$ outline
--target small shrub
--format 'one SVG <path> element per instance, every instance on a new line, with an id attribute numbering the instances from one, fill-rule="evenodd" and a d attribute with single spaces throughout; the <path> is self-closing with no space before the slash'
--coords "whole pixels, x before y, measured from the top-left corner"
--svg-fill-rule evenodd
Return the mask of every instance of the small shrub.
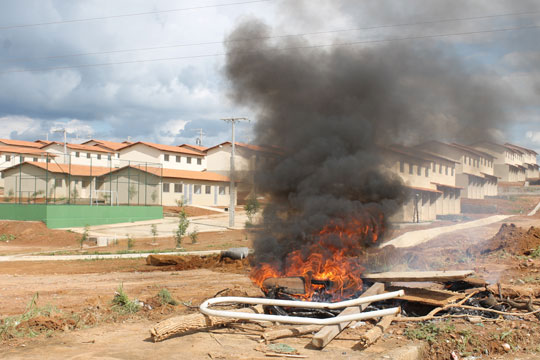
<path id="1" fill-rule="evenodd" d="M 89 225 L 85 225 L 82 235 L 79 241 L 81 250 L 83 247 L 83 243 L 87 241 L 88 241 L 89 237 Z"/>
<path id="2" fill-rule="evenodd" d="M 16 239 L 16 236 L 12 234 L 0 234 L 0 242 L 8 242 Z"/>
<path id="3" fill-rule="evenodd" d="M 127 249 L 130 250 L 134 247 L 135 243 L 134 239 L 132 238 L 130 234 L 126 234 L 127 240 Z"/>
<path id="4" fill-rule="evenodd" d="M 198 238 L 199 234 L 196 228 L 193 232 L 189 233 L 189 238 L 190 236 L 191 242 L 192 244 L 196 244 L 198 242 Z"/>
<path id="5" fill-rule="evenodd" d="M 128 295 L 124 292 L 123 288 L 123 284 L 121 284 L 115 293 L 113 300 L 111 301 L 112 305 L 112 310 L 122 314 L 130 314 L 138 312 L 140 309 L 140 305 L 137 303 L 129 299 Z"/>
<path id="6" fill-rule="evenodd" d="M 156 224 L 152 224 L 151 227 L 151 233 L 153 237 L 153 244 L 156 244 L 157 241 L 156 240 L 158 233 L 157 229 L 157 225 Z"/>
<path id="7" fill-rule="evenodd" d="M 175 300 L 170 293 L 166 288 L 162 288 L 158 294 L 158 297 L 162 305 L 169 304 L 175 306 L 179 304 L 178 301 Z"/>

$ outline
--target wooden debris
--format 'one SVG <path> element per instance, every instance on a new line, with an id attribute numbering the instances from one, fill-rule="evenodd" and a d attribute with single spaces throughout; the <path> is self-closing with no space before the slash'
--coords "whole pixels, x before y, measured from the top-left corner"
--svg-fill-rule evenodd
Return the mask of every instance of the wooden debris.
<path id="1" fill-rule="evenodd" d="M 291 294 L 305 294 L 306 292 L 305 279 L 302 277 L 283 277 L 279 278 L 268 278 L 264 280 L 262 285 L 266 290 L 273 287 L 277 287 L 282 288 L 284 293 Z"/>
<path id="2" fill-rule="evenodd" d="M 151 336 L 154 342 L 159 342 L 173 336 L 195 331 L 232 323 L 239 321 L 240 320 L 229 318 L 219 318 L 209 317 L 199 313 L 195 313 L 189 315 L 177 316 L 157 323 L 150 331 Z M 263 311 L 262 306 L 259 305 L 253 308 L 244 308 L 231 311 L 241 312 L 262 313 Z"/>
<path id="3" fill-rule="evenodd" d="M 369 273 L 362 274 L 362 279 L 370 281 L 383 282 L 442 282 L 462 280 L 474 274 L 474 270 L 458 270 L 454 271 L 422 271 L 400 272 L 390 272 L 367 274 Z"/>
<path id="4" fill-rule="evenodd" d="M 404 290 L 405 295 L 400 298 L 402 300 L 430 305 L 435 306 L 443 306 L 450 303 L 455 302 L 465 297 L 465 294 L 450 291 L 420 288 L 415 288 L 395 286 L 390 286 L 392 287 L 387 287 L 387 291 L 393 291 Z"/>
<path id="5" fill-rule="evenodd" d="M 383 334 L 386 330 L 391 324 L 394 318 L 393 314 L 392 316 L 386 316 L 381 319 L 374 328 L 371 329 L 361 336 L 358 344 L 360 347 L 365 348 L 376 342 Z"/>
<path id="6" fill-rule="evenodd" d="M 323 348 L 348 326 L 352 322 L 349 321 L 338 324 L 325 326 L 318 332 L 313 337 L 311 344 L 315 347 L 319 349 Z M 365 297 L 380 294 L 384 292 L 384 284 L 380 283 L 375 283 L 367 290 L 360 297 Z M 342 311 L 338 316 L 342 316 L 360 313 L 369 306 L 369 302 L 358 306 L 349 307 Z"/>
<path id="7" fill-rule="evenodd" d="M 298 326 L 285 329 L 281 329 L 277 330 L 269 331 L 262 334 L 261 337 L 267 342 L 277 339 L 298 336 L 313 333 L 318 331 L 321 327 L 321 325 L 304 325 L 302 326 Z"/>

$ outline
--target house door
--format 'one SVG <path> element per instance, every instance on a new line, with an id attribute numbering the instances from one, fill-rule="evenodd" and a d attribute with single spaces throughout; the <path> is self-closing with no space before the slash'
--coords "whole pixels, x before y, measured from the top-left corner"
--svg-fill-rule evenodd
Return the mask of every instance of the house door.
<path id="1" fill-rule="evenodd" d="M 218 201 L 218 186 L 214 186 L 214 205 L 216 205 L 217 207 Z"/>
<path id="2" fill-rule="evenodd" d="M 192 204 L 193 192 L 193 184 L 189 184 L 188 187 L 188 204 Z"/>

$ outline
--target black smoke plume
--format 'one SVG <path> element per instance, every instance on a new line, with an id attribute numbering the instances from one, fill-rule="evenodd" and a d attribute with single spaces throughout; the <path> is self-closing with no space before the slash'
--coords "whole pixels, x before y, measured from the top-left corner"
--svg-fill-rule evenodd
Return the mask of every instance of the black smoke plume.
<path id="1" fill-rule="evenodd" d="M 268 196 L 270 203 L 264 211 L 264 227 L 255 243 L 256 262 L 281 262 L 292 250 L 310 251 L 312 243 L 319 240 L 314 235 L 330 223 L 345 225 L 353 218 L 367 219 L 368 223 L 382 214 L 386 220 L 400 207 L 407 195 L 401 181 L 382 167 L 381 147 L 393 143 L 410 144 L 433 139 L 465 142 L 489 138 L 488 129 L 501 127 L 505 123 L 504 103 L 501 91 L 481 76 L 479 69 L 465 63 L 448 48 L 429 41 L 417 42 L 398 42 L 374 46 L 344 46 L 310 47 L 314 44 L 299 38 L 268 39 L 274 34 L 268 26 L 257 20 L 248 20 L 237 26 L 227 40 L 254 39 L 260 40 L 227 42 L 227 61 L 225 70 L 231 86 L 231 97 L 237 104 L 251 108 L 256 115 L 256 142 L 261 145 L 276 146 L 284 155 L 262 167 L 255 178 L 258 192 Z M 329 238 L 325 246 L 347 246 L 335 238 Z M 357 241 L 369 243 L 369 239 L 362 238 Z"/>

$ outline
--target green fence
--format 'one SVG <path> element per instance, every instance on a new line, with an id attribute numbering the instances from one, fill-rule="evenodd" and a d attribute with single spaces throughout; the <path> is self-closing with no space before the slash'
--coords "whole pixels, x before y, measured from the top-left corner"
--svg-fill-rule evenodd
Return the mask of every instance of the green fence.
<path id="1" fill-rule="evenodd" d="M 163 208 L 160 206 L 100 206 L 78 205 L 56 205 L 34 204 L 13 204 L 5 203 L 0 205 L 0 219 L 7 220 L 36 221 L 42 221 L 50 228 L 76 227 L 109 224 L 159 219 L 163 218 Z"/>

